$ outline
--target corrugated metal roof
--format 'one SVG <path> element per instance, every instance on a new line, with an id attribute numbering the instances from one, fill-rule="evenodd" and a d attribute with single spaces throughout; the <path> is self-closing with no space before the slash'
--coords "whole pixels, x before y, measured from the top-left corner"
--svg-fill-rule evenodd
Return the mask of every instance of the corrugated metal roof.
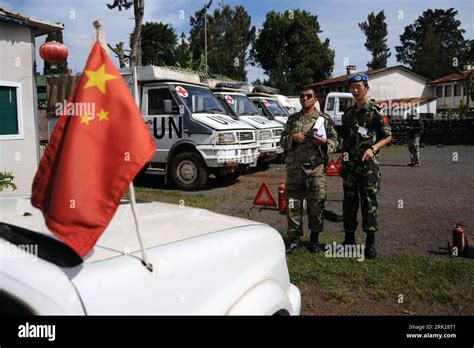
<path id="1" fill-rule="evenodd" d="M 433 84 L 447 82 L 452 82 L 462 80 L 466 78 L 472 70 L 465 70 L 460 73 L 458 72 L 447 75 L 434 80 L 429 82 L 429 84 Z"/>
<path id="2" fill-rule="evenodd" d="M 40 20 L 30 17 L 23 16 L 19 13 L 12 13 L 0 8 L 0 21 L 8 22 L 13 24 L 20 25 L 24 25 L 34 29 L 35 37 L 41 36 L 49 33 L 64 29 L 64 25 L 59 23 L 54 24 L 47 21 Z"/>
<path id="3" fill-rule="evenodd" d="M 400 98 L 394 99 L 380 100 L 376 100 L 375 103 L 376 104 L 390 103 L 393 104 L 397 103 L 398 104 L 422 104 L 438 98 L 439 97 L 411 97 L 407 98 Z"/>
<path id="4" fill-rule="evenodd" d="M 364 71 L 356 71 L 358 72 L 365 73 L 368 77 L 388 71 L 396 69 L 402 69 L 412 74 L 420 77 L 426 80 L 428 80 L 428 79 L 416 73 L 402 65 L 399 65 L 395 66 L 377 69 L 372 69 Z M 307 86 L 312 86 L 314 87 L 332 84 L 336 84 L 345 83 L 347 79 L 348 75 L 349 74 L 345 74 L 334 78 L 328 79 L 321 81 L 309 85 Z"/>

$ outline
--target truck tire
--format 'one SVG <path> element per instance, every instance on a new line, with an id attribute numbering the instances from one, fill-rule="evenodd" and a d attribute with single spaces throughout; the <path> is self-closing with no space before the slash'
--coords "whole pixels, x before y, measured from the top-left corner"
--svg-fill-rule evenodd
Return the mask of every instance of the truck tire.
<path id="1" fill-rule="evenodd" d="M 200 189 L 207 184 L 209 177 L 209 173 L 207 167 L 200 157 L 200 156 L 194 153 L 185 152 L 179 154 L 174 157 L 171 163 L 171 177 L 174 185 L 180 189 L 188 191 Z"/>

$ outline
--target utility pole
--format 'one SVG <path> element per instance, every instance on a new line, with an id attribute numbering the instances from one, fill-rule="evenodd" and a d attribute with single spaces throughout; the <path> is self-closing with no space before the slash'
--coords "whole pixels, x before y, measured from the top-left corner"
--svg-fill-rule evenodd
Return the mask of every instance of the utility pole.
<path id="1" fill-rule="evenodd" d="M 208 74 L 208 70 L 207 55 L 207 11 L 211 5 L 213 0 L 210 0 L 208 4 L 205 7 L 205 19 L 204 23 L 205 37 L 205 71 L 206 75 Z"/>

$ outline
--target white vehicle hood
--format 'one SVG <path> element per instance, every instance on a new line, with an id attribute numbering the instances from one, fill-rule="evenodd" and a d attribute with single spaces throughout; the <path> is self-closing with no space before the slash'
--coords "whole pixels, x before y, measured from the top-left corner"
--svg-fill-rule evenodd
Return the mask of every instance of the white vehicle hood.
<path id="1" fill-rule="evenodd" d="M 277 122 L 273 120 L 270 120 L 265 117 L 264 117 L 257 115 L 249 116 L 251 115 L 242 115 L 244 116 L 240 116 L 240 120 L 249 124 L 255 128 L 258 129 L 283 128 L 282 127 L 281 123 Z"/>
<path id="2" fill-rule="evenodd" d="M 203 209 L 187 207 L 182 207 L 172 204 L 157 202 L 137 203 L 137 209 L 139 218 L 141 234 L 145 249 L 149 248 L 212 233 L 245 226 L 266 225 L 258 222 L 219 214 Z M 83 259 L 88 263 L 102 260 L 128 253 L 132 253 L 140 250 L 131 209 L 127 201 L 123 200 L 106 230 L 99 239 L 91 252 Z M 43 216 L 40 210 L 32 206 L 29 198 L 21 198 L 15 204 L 11 198 L 9 203 L 11 207 L 5 207 L 4 199 L 0 199 L 0 221 L 52 236 L 57 239 L 46 227 Z M 23 216 L 25 212 L 32 214 L 31 216 Z"/>
<path id="3" fill-rule="evenodd" d="M 253 130 L 255 129 L 248 124 L 239 120 L 236 120 L 231 117 L 227 115 L 219 114 L 195 113 L 192 116 L 194 120 L 198 121 L 216 130 Z"/>

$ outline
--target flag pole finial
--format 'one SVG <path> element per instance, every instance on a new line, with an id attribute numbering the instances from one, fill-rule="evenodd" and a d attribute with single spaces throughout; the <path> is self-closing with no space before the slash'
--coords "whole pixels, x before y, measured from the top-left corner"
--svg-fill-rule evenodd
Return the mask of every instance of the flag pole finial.
<path id="1" fill-rule="evenodd" d="M 96 39 L 97 39 L 104 50 L 107 50 L 107 43 L 105 39 L 105 35 L 101 19 L 96 19 L 93 23 L 93 25 L 96 30 Z"/>

